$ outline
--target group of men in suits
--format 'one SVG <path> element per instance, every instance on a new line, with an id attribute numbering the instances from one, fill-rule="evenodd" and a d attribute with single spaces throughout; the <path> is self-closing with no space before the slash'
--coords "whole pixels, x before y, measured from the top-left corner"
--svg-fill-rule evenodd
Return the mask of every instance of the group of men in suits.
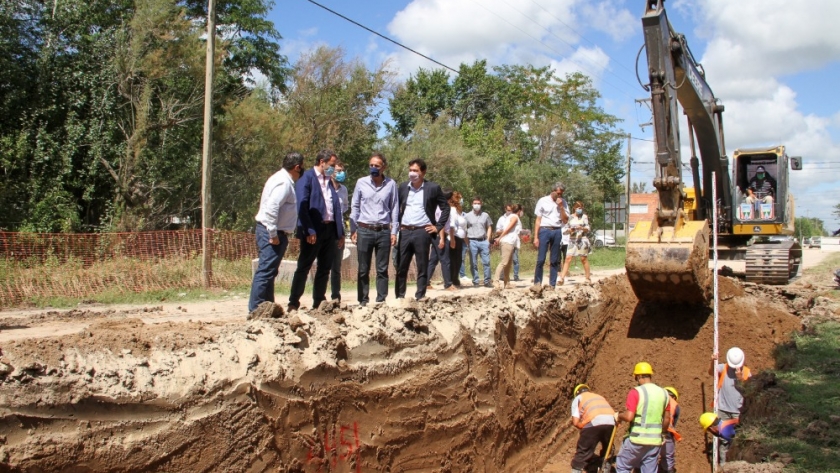
<path id="1" fill-rule="evenodd" d="M 313 283 L 313 308 L 325 300 L 330 271 L 336 258 L 341 258 L 346 233 L 340 199 L 332 180 L 338 158 L 332 151 L 322 150 L 317 155 L 312 168 L 303 171 L 303 158 L 297 153 L 291 153 L 284 158 L 283 169 L 268 179 L 264 187 L 256 220 L 256 239 L 260 257 L 258 268 L 254 275 L 248 311 L 254 311 L 264 301 L 274 302 L 274 281 L 288 244 L 288 233 L 293 231 L 300 242 L 300 253 L 291 286 L 288 311 L 298 310 L 312 264 L 318 261 Z M 416 299 L 424 299 L 428 281 L 427 271 L 430 245 L 449 220 L 450 206 L 439 184 L 425 180 L 427 166 L 423 159 L 413 159 L 408 166 L 409 180 L 397 186 L 391 178 L 385 175 L 387 164 L 386 158 L 377 152 L 369 159 L 369 175 L 359 179 L 354 190 L 350 220 L 351 240 L 357 245 L 359 262 L 358 299 L 363 306 L 369 302 L 369 275 L 372 257 L 376 257 L 376 302 L 384 301 L 388 291 L 387 265 L 392 247 L 396 247 L 398 253 L 396 298 L 405 298 L 409 267 L 413 258 L 418 269 Z"/>

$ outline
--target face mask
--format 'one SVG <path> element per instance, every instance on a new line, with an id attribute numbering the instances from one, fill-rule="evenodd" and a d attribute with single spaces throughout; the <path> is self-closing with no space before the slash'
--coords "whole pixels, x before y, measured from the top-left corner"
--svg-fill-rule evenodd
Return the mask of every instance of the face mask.
<path id="1" fill-rule="evenodd" d="M 415 182 L 419 180 L 420 177 L 420 173 L 418 172 L 409 172 L 409 178 L 411 182 Z"/>
<path id="2" fill-rule="evenodd" d="M 463 206 L 464 200 L 462 199 L 459 200 L 459 205 Z"/>
<path id="3" fill-rule="evenodd" d="M 505 216 L 509 216 L 512 212 L 513 211 L 508 210 L 505 212 Z"/>
<path id="4" fill-rule="evenodd" d="M 381 173 L 381 172 L 380 168 L 379 168 L 371 166 L 369 168 L 370 175 L 373 177 L 379 177 Z"/>
<path id="5" fill-rule="evenodd" d="M 335 174 L 335 178 L 337 182 L 344 182 L 346 178 L 346 172 L 344 171 L 340 171 Z"/>
<path id="6" fill-rule="evenodd" d="M 764 179 L 765 177 L 765 173 L 757 173 L 756 177 L 759 179 Z"/>
<path id="7" fill-rule="evenodd" d="M 325 169 L 324 174 L 328 177 L 332 177 L 333 173 L 334 175 L 335 168 L 334 166 L 330 166 Z"/>
<path id="8" fill-rule="evenodd" d="M 481 210 L 481 205 L 479 204 L 473 204 L 473 210 L 477 212 Z"/>
<path id="9" fill-rule="evenodd" d="M 575 212 L 576 215 L 581 216 L 583 214 L 583 210 L 581 209 L 576 209 Z"/>

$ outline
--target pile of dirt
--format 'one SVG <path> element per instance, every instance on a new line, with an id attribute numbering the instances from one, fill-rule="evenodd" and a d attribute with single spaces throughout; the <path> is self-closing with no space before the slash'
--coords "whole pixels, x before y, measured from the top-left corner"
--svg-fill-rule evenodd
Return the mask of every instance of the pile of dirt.
<path id="1" fill-rule="evenodd" d="M 278 318 L 266 317 L 220 326 L 202 322 L 147 324 L 130 316 L 96 322 L 83 332 L 59 338 L 22 340 L 3 347 L 4 361 L 12 367 L 0 383 L 0 466 L 11 470 L 138 471 L 534 471 L 549 463 L 548 471 L 566 471 L 577 434 L 568 423 L 572 387 L 584 380 L 618 407 L 633 384 L 630 372 L 638 360 L 652 362 L 658 383 L 678 387 L 682 397 L 684 438 L 678 450 L 680 472 L 708 471 L 696 419 L 702 411 L 704 394 L 710 400 L 708 368 L 712 341 L 710 310 L 700 307 L 667 308 L 638 305 L 625 276 L 571 292 L 513 291 L 473 297 L 445 296 L 427 302 L 345 309 L 330 303 L 316 311 L 298 311 Z M 781 302 L 745 293 L 737 282 L 726 280 L 722 283 L 721 322 L 722 350 L 737 344 L 746 350 L 748 366 L 759 369 L 770 366 L 772 348 L 800 325 Z"/>

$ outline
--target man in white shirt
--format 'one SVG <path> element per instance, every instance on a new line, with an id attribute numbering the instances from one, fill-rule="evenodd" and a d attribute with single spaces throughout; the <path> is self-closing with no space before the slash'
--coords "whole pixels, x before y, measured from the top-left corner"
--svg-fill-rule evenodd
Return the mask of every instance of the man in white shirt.
<path id="1" fill-rule="evenodd" d="M 303 172 L 303 156 L 298 153 L 291 153 L 285 156 L 281 170 L 270 177 L 265 184 L 261 197 L 259 210 L 256 216 L 256 241 L 259 254 L 258 268 L 254 274 L 249 302 L 249 312 L 253 312 L 263 302 L 269 301 L 274 302 L 274 283 L 280 264 L 288 246 L 288 238 L 287 233 L 295 230 L 297 219 L 295 184 Z"/>
<path id="2" fill-rule="evenodd" d="M 565 186 L 557 181 L 549 195 L 542 197 L 537 203 L 535 211 L 534 246 L 538 248 L 538 253 L 534 277 L 534 285 L 542 285 L 544 266 L 547 254 L 550 250 L 550 275 L 549 282 L 550 286 L 555 287 L 560 267 L 560 259 L 563 235 L 563 228 L 569 219 L 569 205 L 563 197 Z"/>

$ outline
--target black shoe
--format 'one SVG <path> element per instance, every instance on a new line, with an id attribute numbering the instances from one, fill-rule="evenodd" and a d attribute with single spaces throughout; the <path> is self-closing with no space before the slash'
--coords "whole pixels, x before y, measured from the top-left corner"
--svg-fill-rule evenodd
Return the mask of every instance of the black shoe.
<path id="1" fill-rule="evenodd" d="M 517 277 L 513 279 L 514 282 L 518 282 L 523 281 Z"/>
<path id="2" fill-rule="evenodd" d="M 484 285 L 485 288 L 490 288 L 492 289 L 494 287 L 492 283 L 490 282 L 486 283 Z"/>

